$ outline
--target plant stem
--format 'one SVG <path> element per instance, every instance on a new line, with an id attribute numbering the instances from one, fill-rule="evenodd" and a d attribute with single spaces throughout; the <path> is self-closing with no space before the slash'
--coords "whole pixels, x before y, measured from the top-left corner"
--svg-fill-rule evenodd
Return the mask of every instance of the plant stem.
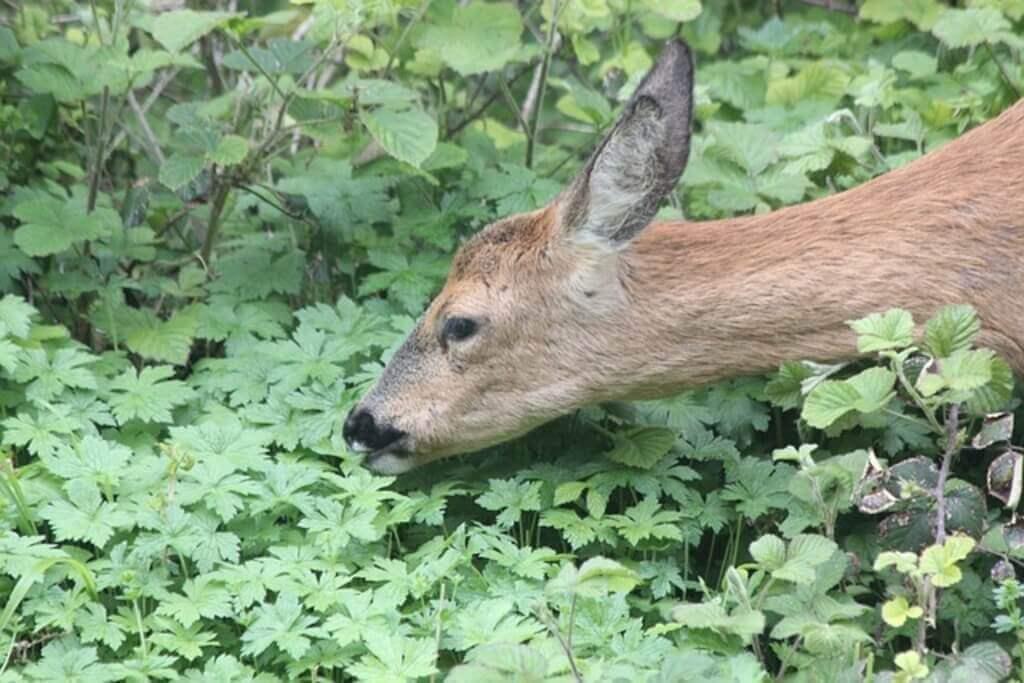
<path id="1" fill-rule="evenodd" d="M 937 519 L 935 541 L 939 544 L 944 544 L 947 535 L 946 526 L 946 506 L 945 487 L 950 471 L 952 459 L 959 449 L 959 404 L 954 404 L 949 407 L 946 422 L 946 432 L 947 438 L 946 447 L 941 465 L 935 494 Z"/>
<path id="2" fill-rule="evenodd" d="M 91 213 L 95 209 L 98 193 L 98 189 L 104 157 L 106 132 L 106 122 L 109 100 L 109 87 L 104 86 L 101 97 L 98 127 L 95 142 L 94 158 L 91 171 L 87 203 L 87 213 Z"/>
<path id="3" fill-rule="evenodd" d="M 934 411 L 927 406 L 921 396 L 909 381 L 905 374 L 902 361 L 894 358 L 893 365 L 901 385 L 916 405 L 924 414 L 930 425 L 935 432 L 941 434 L 945 431 L 934 416 Z"/>
<path id="4" fill-rule="evenodd" d="M 1022 98 L 1022 92 L 1013 81 L 1010 77 L 1001 61 L 996 56 L 990 42 L 985 40 L 984 44 L 992 60 L 996 65 L 1003 79 L 1009 88 L 1014 91 L 1017 98 Z"/>
<path id="5" fill-rule="evenodd" d="M 580 673 L 574 658 L 571 648 L 558 629 L 554 617 L 550 613 L 545 606 L 541 605 L 542 617 L 549 630 L 559 643 L 568 659 L 573 676 L 577 683 L 584 683 L 584 680 Z"/>
<path id="6" fill-rule="evenodd" d="M 207 231 L 201 251 L 201 257 L 205 267 L 209 268 L 209 264 L 213 246 L 220 228 L 223 211 L 231 188 L 230 184 L 225 178 L 221 177 L 217 179 L 215 194 L 211 206 Z"/>
<path id="7" fill-rule="evenodd" d="M 140 640 L 140 644 L 144 657 L 148 657 L 148 647 L 140 609 L 139 610 L 138 599 L 132 600 L 133 612 L 136 620 L 136 624 L 139 634 Z"/>
<path id="8" fill-rule="evenodd" d="M 527 146 L 525 162 L 525 166 L 532 169 L 534 154 L 546 89 L 547 76 L 554 50 L 554 45 L 557 34 L 557 25 L 561 9 L 561 3 L 557 0 L 553 0 L 552 12 L 547 39 L 547 44 L 541 67 L 539 79 L 539 89 L 535 105 L 533 110 L 530 131 L 527 135 Z"/>

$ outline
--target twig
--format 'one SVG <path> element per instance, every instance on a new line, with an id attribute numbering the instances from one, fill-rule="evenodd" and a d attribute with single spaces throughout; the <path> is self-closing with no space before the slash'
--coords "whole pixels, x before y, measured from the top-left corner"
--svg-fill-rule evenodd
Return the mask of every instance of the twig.
<path id="1" fill-rule="evenodd" d="M 171 69 L 166 71 L 147 97 L 141 104 L 141 109 L 144 114 L 153 106 L 166 87 L 177 75 L 179 69 Z M 128 134 L 126 129 L 123 125 L 120 131 L 115 135 L 112 143 L 108 146 L 108 151 L 118 148 Z"/>
<path id="2" fill-rule="evenodd" d="M 521 111 L 515 100 L 502 74 L 499 74 L 498 81 L 498 85 L 506 100 L 506 102 L 515 114 L 520 127 L 528 137 L 530 134 L 530 129 L 527 122 L 528 117 L 525 113 L 525 108 Z"/>
<path id="3" fill-rule="evenodd" d="M 527 136 L 527 146 L 525 162 L 526 167 L 532 168 L 535 148 L 540 122 L 547 82 L 547 77 L 552 57 L 555 50 L 555 40 L 557 35 L 557 25 L 563 5 L 557 0 L 553 0 L 552 13 L 547 40 L 546 50 L 541 64 L 540 81 L 536 103 L 533 112 L 530 132 Z"/>
<path id="4" fill-rule="evenodd" d="M 223 78 L 218 67 L 216 56 L 214 52 L 213 39 L 212 34 L 204 35 L 200 40 L 200 55 L 204 68 L 208 75 L 214 96 L 218 96 L 224 93 L 225 89 Z"/>
<path id="5" fill-rule="evenodd" d="M 106 123 L 109 100 L 109 86 L 104 86 L 101 97 L 98 127 L 96 136 L 93 166 L 91 170 L 86 211 L 90 213 L 95 209 L 102 166 L 105 156 Z"/>
<path id="6" fill-rule="evenodd" d="M 389 51 L 389 58 L 381 77 L 386 79 L 390 73 L 397 54 L 406 40 L 411 29 L 416 26 L 423 17 L 431 5 L 432 0 L 424 0 L 411 20 L 404 28 L 398 39 Z"/>
<path id="7" fill-rule="evenodd" d="M 457 134 L 471 123 L 479 118 L 502 94 L 499 87 L 479 107 L 457 124 L 448 128 L 445 134 L 445 138 L 450 138 Z M 530 70 L 529 65 L 522 68 L 508 80 L 507 85 L 511 86 Z"/>
<path id="8" fill-rule="evenodd" d="M 147 120 L 146 115 L 137 100 L 133 91 L 129 90 L 127 94 L 128 102 L 138 120 L 143 133 L 158 164 L 163 165 L 165 158 L 163 154 L 159 143 Z"/>

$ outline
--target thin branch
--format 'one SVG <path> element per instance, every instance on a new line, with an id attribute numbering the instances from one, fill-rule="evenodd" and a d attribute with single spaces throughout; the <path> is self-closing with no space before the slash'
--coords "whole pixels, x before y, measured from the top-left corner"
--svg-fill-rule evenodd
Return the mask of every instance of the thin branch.
<path id="1" fill-rule="evenodd" d="M 447 129 L 444 138 L 449 139 L 460 132 L 471 123 L 479 118 L 502 94 L 499 87 L 475 110 L 457 124 Z M 530 70 L 529 65 L 522 68 L 514 74 L 512 78 L 508 80 L 507 85 L 511 86 Z"/>
<path id="2" fill-rule="evenodd" d="M 99 117 L 95 142 L 93 166 L 91 170 L 86 211 L 90 213 L 95 209 L 98 193 L 98 188 L 102 172 L 102 168 L 105 157 L 106 123 L 109 101 L 109 87 L 104 86 L 101 97 Z"/>
<path id="3" fill-rule="evenodd" d="M 536 104 L 533 111 L 533 116 L 531 124 L 531 131 L 528 135 L 525 164 L 528 168 L 532 167 L 534 154 L 540 123 L 547 83 L 547 77 L 552 57 L 555 50 L 555 42 L 557 34 L 557 25 L 563 6 L 558 0 L 553 0 L 552 13 L 547 40 L 546 49 L 541 66 L 540 81 Z"/>
<path id="4" fill-rule="evenodd" d="M 423 17 L 431 5 L 432 0 L 424 0 L 411 20 L 404 28 L 398 39 L 390 50 L 389 58 L 381 77 L 386 79 L 390 73 L 397 54 L 403 45 L 409 34 L 412 28 L 416 26 Z"/>
<path id="5" fill-rule="evenodd" d="M 148 122 L 145 111 L 143 111 L 135 96 L 134 92 L 129 90 L 127 94 L 128 102 L 139 122 L 142 131 L 150 148 L 155 160 L 159 165 L 163 165 L 165 158 L 163 154 L 159 143 L 153 131 Z"/>

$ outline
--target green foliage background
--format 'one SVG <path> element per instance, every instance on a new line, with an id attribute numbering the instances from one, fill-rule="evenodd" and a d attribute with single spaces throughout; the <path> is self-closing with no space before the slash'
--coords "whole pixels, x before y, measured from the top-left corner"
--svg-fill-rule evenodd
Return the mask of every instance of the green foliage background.
<path id="1" fill-rule="evenodd" d="M 1024 535 L 1011 516 L 1020 496 L 1022 457 L 1010 443 L 1013 415 L 982 416 L 1014 405 L 1006 363 L 972 345 L 979 323 L 966 306 L 946 308 L 916 343 L 909 315 L 896 309 L 855 323 L 867 361 L 854 367 L 788 363 L 773 377 L 739 379 L 658 402 L 584 410 L 517 442 L 392 480 L 365 472 L 339 439 L 341 418 L 372 382 L 441 281 L 457 243 L 497 217 L 543 205 L 569 180 L 667 38 L 682 35 L 697 52 L 697 125 L 688 170 L 662 215 L 700 219 L 759 212 L 844 190 L 916 158 L 1009 107 L 1024 84 L 1023 0 L 796 2 L 670 0 L 472 1 L 436 0 L 300 0 L 267 3 L 38 0 L 0 3 L 0 657 L 0 681 L 545 680 L 1001 680 L 1024 658 L 1024 625 L 1014 567 L 1024 556 Z"/>

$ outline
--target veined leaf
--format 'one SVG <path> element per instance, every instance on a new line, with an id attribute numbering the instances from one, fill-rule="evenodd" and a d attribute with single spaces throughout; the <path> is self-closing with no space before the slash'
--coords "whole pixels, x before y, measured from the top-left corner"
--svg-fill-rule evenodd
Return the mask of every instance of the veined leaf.
<path id="1" fill-rule="evenodd" d="M 361 112 L 360 117 L 366 127 L 381 146 L 392 156 L 413 166 L 419 167 L 433 152 L 436 146 L 438 137 L 438 128 L 433 118 L 419 109 L 396 110 L 382 108 L 371 111 L 365 110 Z"/>

